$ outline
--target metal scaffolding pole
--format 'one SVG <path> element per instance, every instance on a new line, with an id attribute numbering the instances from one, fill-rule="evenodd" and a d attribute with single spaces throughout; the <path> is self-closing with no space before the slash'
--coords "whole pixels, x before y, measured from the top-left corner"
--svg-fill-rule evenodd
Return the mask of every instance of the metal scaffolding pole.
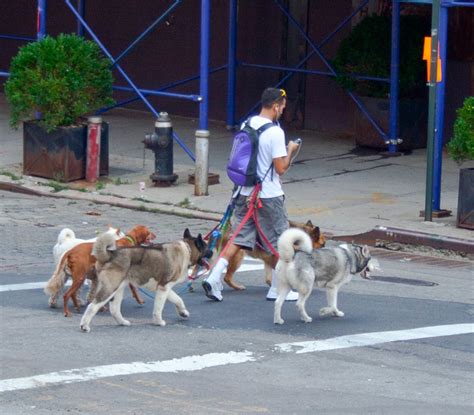
<path id="1" fill-rule="evenodd" d="M 46 20 L 47 4 L 47 0 L 38 0 L 37 5 L 37 40 L 39 40 L 43 39 L 46 35 Z"/>
<path id="2" fill-rule="evenodd" d="M 439 212 L 440 210 L 442 163 L 443 134 L 444 124 L 445 89 L 446 82 L 446 65 L 447 35 L 448 13 L 448 8 L 441 5 L 439 17 L 439 57 L 441 60 L 441 73 L 442 77 L 436 88 L 435 128 L 434 142 L 433 179 L 433 212 Z"/>
<path id="3" fill-rule="evenodd" d="M 397 152 L 398 136 L 398 115 L 399 109 L 398 92 L 399 70 L 399 60 L 400 50 L 399 46 L 400 18 L 400 4 L 398 0 L 393 0 L 392 15 L 391 49 L 390 85 L 390 108 L 389 131 L 389 154 L 393 155 Z"/>
<path id="4" fill-rule="evenodd" d="M 86 0 L 77 0 L 77 10 L 80 15 L 84 20 L 85 18 L 85 4 Z M 82 24 L 79 19 L 77 22 L 77 35 L 82 37 L 84 34 L 84 29 Z"/>
<path id="5" fill-rule="evenodd" d="M 237 0 L 229 0 L 229 32 L 228 55 L 228 72 L 227 95 L 227 128 L 230 129 L 235 126 L 235 104 L 236 82 L 236 67 L 237 63 L 236 58 L 237 36 Z"/>
<path id="6" fill-rule="evenodd" d="M 434 155 L 434 143 L 436 131 L 435 126 L 436 100 L 437 78 L 438 43 L 440 4 L 440 0 L 433 0 L 432 7 L 431 39 L 430 68 L 430 77 L 428 85 L 429 89 L 429 105 L 428 126 L 427 149 L 427 166 L 426 183 L 425 206 L 425 221 L 432 221 L 433 199 L 433 177 Z"/>
<path id="7" fill-rule="evenodd" d="M 208 194 L 208 174 L 209 144 L 208 115 L 208 89 L 209 67 L 210 24 L 210 0 L 201 0 L 201 33 L 200 42 L 201 46 L 200 69 L 200 94 L 202 98 L 200 105 L 199 130 L 196 131 L 196 151 L 195 174 L 195 187 L 194 194 L 197 196 L 203 196 Z"/>

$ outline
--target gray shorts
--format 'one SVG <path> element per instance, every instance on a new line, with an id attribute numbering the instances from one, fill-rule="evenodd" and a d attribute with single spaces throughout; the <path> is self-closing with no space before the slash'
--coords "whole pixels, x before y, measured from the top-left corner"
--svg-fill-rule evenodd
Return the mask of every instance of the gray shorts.
<path id="1" fill-rule="evenodd" d="M 277 248 L 277 242 L 280 235 L 289 227 L 287 214 L 284 202 L 284 196 L 272 198 L 260 199 L 262 203 L 262 207 L 257 209 L 258 221 L 261 229 L 266 237 L 275 249 Z M 247 249 L 253 249 L 257 241 L 267 252 L 271 253 L 270 249 L 263 241 L 258 234 L 253 218 L 251 216 L 236 237 L 233 243 Z M 234 201 L 234 210 L 232 220 L 232 229 L 233 235 L 245 216 L 248 210 L 247 203 L 247 196 L 239 195 Z"/>

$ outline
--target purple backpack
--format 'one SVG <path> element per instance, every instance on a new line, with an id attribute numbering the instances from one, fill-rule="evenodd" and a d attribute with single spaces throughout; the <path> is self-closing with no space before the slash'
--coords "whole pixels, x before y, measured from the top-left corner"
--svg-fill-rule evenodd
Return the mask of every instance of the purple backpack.
<path id="1" fill-rule="evenodd" d="M 251 127 L 248 119 L 241 130 L 234 135 L 232 149 L 228 160 L 227 169 L 228 176 L 233 183 L 238 186 L 253 186 L 262 180 L 257 173 L 257 164 L 258 144 L 259 136 L 267 129 L 275 125 L 271 122 L 264 124 L 257 130 Z"/>

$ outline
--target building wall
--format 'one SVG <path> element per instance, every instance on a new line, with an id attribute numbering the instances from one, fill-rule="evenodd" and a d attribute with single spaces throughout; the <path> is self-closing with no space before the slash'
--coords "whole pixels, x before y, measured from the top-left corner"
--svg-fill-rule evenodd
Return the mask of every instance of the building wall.
<path id="1" fill-rule="evenodd" d="M 199 75 L 200 43 L 200 0 L 188 0 L 183 2 L 129 55 L 121 61 L 121 65 L 138 86 L 149 89 L 157 89 L 176 81 Z M 239 0 L 238 40 L 237 57 L 240 62 L 292 66 L 312 50 L 287 20 L 273 0 Z M 350 135 L 353 131 L 352 115 L 356 106 L 331 77 L 298 74 L 292 77 L 284 86 L 289 92 L 289 105 L 285 120 L 290 126 Z M 127 1 L 107 0 L 86 1 L 86 19 L 101 40 L 115 57 L 120 53 L 171 5 L 172 1 L 140 0 L 138 9 Z M 455 110 L 464 97 L 473 94 L 474 10 L 458 8 L 450 11 L 450 22 L 446 110 L 446 135 L 450 134 L 455 114 Z M 318 44 L 354 7 L 352 0 L 311 1 L 307 0 L 285 0 L 292 12 L 314 43 Z M 285 74 L 274 70 L 250 68 L 240 65 L 237 74 L 236 118 L 240 118 L 258 102 L 262 90 L 277 83 Z M 16 0 L 3 3 L 0 18 L 0 34 L 12 34 L 36 37 L 36 0 Z M 211 44 L 210 57 L 211 69 L 227 64 L 229 1 L 211 0 Z M 47 30 L 51 35 L 76 31 L 76 21 L 63 0 L 48 0 Z M 210 92 L 209 117 L 226 122 L 227 88 L 227 74 L 224 70 L 210 75 Z M 199 117 L 198 103 L 161 97 L 150 99 L 158 110 L 185 116 Z M 8 63 L 24 42 L 0 39 L 0 71 L 8 71 Z M 321 50 L 329 60 L 335 55 L 339 43 L 351 28 L 349 24 Z M 197 80 L 169 90 L 175 92 L 199 94 L 199 84 Z M 306 69 L 328 70 L 316 55 L 307 62 Z M 116 85 L 127 86 L 126 81 L 115 71 Z M 117 101 L 134 96 L 126 93 L 116 93 Z M 130 106 L 139 109 L 146 109 L 140 101 Z"/>

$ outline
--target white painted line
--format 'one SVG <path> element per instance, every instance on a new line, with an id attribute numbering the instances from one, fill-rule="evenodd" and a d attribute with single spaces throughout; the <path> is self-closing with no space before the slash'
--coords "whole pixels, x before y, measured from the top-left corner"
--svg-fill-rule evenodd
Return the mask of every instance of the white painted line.
<path id="1" fill-rule="evenodd" d="M 177 359 L 151 362 L 134 362 L 126 364 L 118 364 L 68 370 L 41 375 L 21 378 L 0 380 L 0 392 L 30 389 L 58 384 L 65 384 L 88 381 L 108 377 L 148 373 L 172 373 L 186 371 L 196 371 L 211 367 L 248 362 L 256 360 L 251 352 L 247 351 L 241 352 L 231 352 L 225 353 L 212 353 L 203 355 L 189 356 Z"/>
<path id="2" fill-rule="evenodd" d="M 366 333 L 337 337 L 329 339 L 317 341 L 309 341 L 289 343 L 283 343 L 275 345 L 276 349 L 282 352 L 296 352 L 297 354 L 357 347 L 362 347 L 391 342 L 413 340 L 427 338 L 448 336 L 474 333 L 474 324 L 457 324 L 453 325 L 447 325 L 427 327 L 406 330 Z"/>
<path id="3" fill-rule="evenodd" d="M 47 282 L 33 282 L 31 283 L 14 284 L 4 285 L 0 285 L 0 293 L 2 292 L 17 291 L 28 290 L 43 289 L 46 285 Z M 260 262 L 257 264 L 249 264 L 243 263 L 236 272 L 244 272 L 260 270 L 264 269 L 263 263 L 259 260 L 253 260 Z M 69 286 L 73 283 L 69 279 L 64 286 Z M 88 281 L 86 280 L 85 284 L 87 285 Z"/>
<path id="4" fill-rule="evenodd" d="M 12 284 L 6 285 L 0 285 L 0 292 L 18 291 L 27 290 L 43 289 L 46 285 L 47 282 L 37 282 L 33 283 Z M 64 286 L 69 286 L 73 283 L 69 279 Z M 86 283 L 87 285 L 87 280 Z"/>
<path id="5" fill-rule="evenodd" d="M 149 362 L 134 362 L 126 364 L 117 364 L 68 370 L 29 377 L 0 380 L 0 392 L 30 389 L 58 384 L 64 384 L 94 380 L 107 377 L 131 375 L 145 373 L 173 373 L 183 371 L 196 371 L 211 367 L 255 361 L 259 359 L 251 351 L 237 352 L 232 351 L 227 353 L 213 353 L 197 356 L 189 356 L 172 360 Z M 281 352 L 294 352 L 296 348 L 296 354 L 367 346 L 398 341 L 403 341 L 474 333 L 474 324 L 457 324 L 451 325 L 437 326 L 395 331 L 366 333 L 344 336 L 318 341 L 312 341 L 276 344 L 274 348 Z"/>

